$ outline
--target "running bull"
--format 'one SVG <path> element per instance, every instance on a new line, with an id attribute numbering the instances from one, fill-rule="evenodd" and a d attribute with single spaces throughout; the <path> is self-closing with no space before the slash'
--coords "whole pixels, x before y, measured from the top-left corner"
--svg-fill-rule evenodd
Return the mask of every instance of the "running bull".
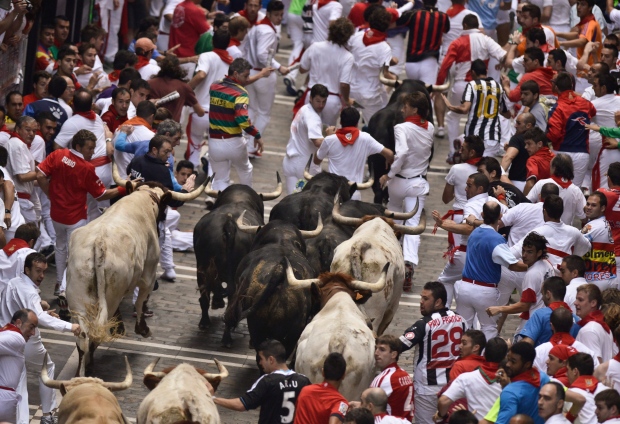
<path id="1" fill-rule="evenodd" d="M 239 231 L 235 223 L 239 216 L 245 211 L 245 220 L 251 225 L 264 226 L 264 201 L 276 199 L 282 194 L 282 184 L 279 173 L 277 173 L 277 188 L 272 193 L 258 193 L 248 186 L 240 184 L 232 185 L 222 191 L 213 191 L 208 185 L 205 191 L 208 195 L 217 199 L 210 212 L 201 218 L 194 228 L 194 249 L 196 257 L 198 286 L 200 293 L 200 303 L 202 314 L 199 326 L 202 330 L 210 326 L 209 305 L 211 294 L 213 294 L 212 308 L 217 309 L 225 307 L 223 282 L 227 284 L 226 291 L 231 295 L 235 290 L 234 276 L 240 261 L 249 252 L 255 235 Z"/>
<path id="2" fill-rule="evenodd" d="M 109 319 L 113 316 L 121 320 L 119 306 L 124 296 L 129 295 L 138 287 L 139 292 L 136 304 L 137 317 L 135 327 L 135 333 L 147 337 L 151 334 L 142 313 L 143 305 L 153 288 L 156 280 L 156 269 L 160 255 L 158 225 L 165 217 L 166 206 L 170 201 L 184 202 L 197 198 L 202 192 L 209 179 L 191 193 L 178 193 L 169 191 L 157 183 L 134 183 L 121 179 L 115 164 L 113 164 L 113 176 L 116 183 L 127 188 L 128 195 L 119 200 L 97 219 L 74 231 L 70 240 L 69 249 L 70 255 L 67 268 L 67 301 L 72 314 L 76 315 L 83 331 L 76 341 L 80 357 L 78 373 L 84 377 L 87 366 L 91 365 L 94 351 L 99 344 L 112 338 L 109 331 L 123 332 Z"/>

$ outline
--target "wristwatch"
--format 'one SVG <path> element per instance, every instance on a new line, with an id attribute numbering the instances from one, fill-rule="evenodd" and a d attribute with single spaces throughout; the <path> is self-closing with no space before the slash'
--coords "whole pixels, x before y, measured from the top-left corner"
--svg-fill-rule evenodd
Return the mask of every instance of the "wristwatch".
<path id="1" fill-rule="evenodd" d="M 11 210 L 9 209 L 5 209 L 5 214 L 10 214 L 11 212 Z"/>

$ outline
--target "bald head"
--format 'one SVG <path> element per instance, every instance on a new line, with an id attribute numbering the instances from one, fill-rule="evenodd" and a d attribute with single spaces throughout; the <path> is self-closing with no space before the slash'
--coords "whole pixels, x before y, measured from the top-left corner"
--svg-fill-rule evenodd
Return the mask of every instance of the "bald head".
<path id="1" fill-rule="evenodd" d="M 534 424 L 534 423 L 533 419 L 529 416 L 525 414 L 517 414 L 510 419 L 509 424 Z"/>
<path id="2" fill-rule="evenodd" d="M 486 225 L 492 225 L 496 224 L 499 220 L 501 215 L 501 211 L 500 207 L 498 203 L 494 201 L 488 201 L 484 204 L 482 214 L 483 220 Z"/>
<path id="3" fill-rule="evenodd" d="M 535 126 L 536 122 L 534 115 L 528 112 L 525 112 L 520 115 L 522 118 L 524 124 L 527 125 Z"/>
<path id="4" fill-rule="evenodd" d="M 366 408 L 370 410 L 373 414 L 378 414 L 382 412 L 385 412 L 387 407 L 388 397 L 384 390 L 380 388 L 369 388 L 364 391 L 361 396 L 361 406 Z"/>

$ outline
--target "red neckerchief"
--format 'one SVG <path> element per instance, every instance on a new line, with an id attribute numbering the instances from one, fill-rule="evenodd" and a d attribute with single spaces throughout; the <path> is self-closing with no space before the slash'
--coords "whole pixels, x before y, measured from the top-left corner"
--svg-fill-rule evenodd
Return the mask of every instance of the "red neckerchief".
<path id="1" fill-rule="evenodd" d="M 599 382 L 594 376 L 579 376 L 572 384 L 569 388 L 577 388 L 585 390 L 591 394 L 594 394 L 595 391 Z"/>
<path id="2" fill-rule="evenodd" d="M 479 162 L 480 162 L 482 158 L 476 157 L 478 158 L 472 158 L 467 160 L 466 163 L 471 164 L 469 165 L 477 166 Z"/>
<path id="3" fill-rule="evenodd" d="M 241 42 L 233 38 L 230 38 L 229 47 L 234 46 L 240 46 Z"/>
<path id="4" fill-rule="evenodd" d="M 332 1 L 334 0 L 318 0 L 317 7 L 317 9 L 319 9 L 326 5 Z"/>
<path id="5" fill-rule="evenodd" d="M 496 382 L 496 374 L 500 363 L 490 362 L 485 362 L 477 368 L 480 372 L 485 381 L 489 384 L 492 384 Z"/>
<path id="6" fill-rule="evenodd" d="M 16 326 L 13 324 L 9 323 L 4 326 L 5 327 L 0 328 L 0 332 L 9 331 L 17 332 L 18 333 L 23 336 L 23 335 L 20 329 Z"/>
<path id="7" fill-rule="evenodd" d="M 461 12 L 466 9 L 462 4 L 454 4 L 446 11 L 446 15 L 447 14 L 449 18 L 452 18 Z"/>
<path id="8" fill-rule="evenodd" d="M 552 174 L 551 179 L 555 182 L 561 187 L 565 189 L 569 187 L 572 183 L 572 180 L 566 180 L 562 178 L 560 178 Z"/>
<path id="9" fill-rule="evenodd" d="M 137 70 L 139 70 L 150 63 L 150 59 L 146 58 L 148 57 L 138 55 L 137 58 L 137 62 L 135 66 L 133 67 Z"/>
<path id="10" fill-rule="evenodd" d="M 26 241 L 21 239 L 16 238 L 12 238 L 2 249 L 7 256 L 8 257 L 9 257 L 16 252 L 21 249 L 30 247 Z"/>
<path id="11" fill-rule="evenodd" d="M 343 146 L 353 145 L 359 137 L 359 129 L 356 127 L 345 127 L 337 130 L 336 135 Z"/>
<path id="12" fill-rule="evenodd" d="M 568 380 L 567 371 L 567 367 L 562 367 L 552 377 L 558 380 L 566 387 L 570 385 Z"/>
<path id="13" fill-rule="evenodd" d="M 575 342 L 575 338 L 571 335 L 568 333 L 557 332 L 559 333 L 554 333 L 550 339 L 550 341 L 553 346 L 560 345 L 566 345 L 571 346 Z"/>
<path id="14" fill-rule="evenodd" d="M 227 50 L 214 48 L 212 51 L 218 55 L 222 61 L 229 65 L 233 62 L 233 58 L 232 57 L 228 52 Z"/>
<path id="15" fill-rule="evenodd" d="M 136 117 L 130 119 L 125 122 L 125 125 L 130 125 L 135 126 L 142 125 L 152 131 L 152 126 L 147 121 L 142 118 L 136 116 Z"/>
<path id="16" fill-rule="evenodd" d="M 570 306 L 565 302 L 563 301 L 557 301 L 549 304 L 549 308 L 553 311 L 561 307 L 565 308 L 566 309 L 571 310 Z"/>
<path id="17" fill-rule="evenodd" d="M 595 16 L 592 14 L 589 15 L 581 19 L 578 25 L 579 26 L 585 25 L 587 23 L 595 20 Z"/>
<path id="18" fill-rule="evenodd" d="M 226 74 L 225 79 L 231 80 L 230 81 L 237 85 L 241 85 L 241 84 L 237 79 L 232 76 L 227 75 Z"/>
<path id="19" fill-rule="evenodd" d="M 417 114 L 415 115 L 409 116 L 405 118 L 405 122 L 413 123 L 414 124 L 425 129 L 428 129 L 428 121 L 422 118 L 418 115 Z"/>
<path id="20" fill-rule="evenodd" d="M 526 36 L 530 29 L 535 28 L 542 28 L 542 25 L 540 24 L 533 26 L 522 31 L 523 36 Z"/>
<path id="21" fill-rule="evenodd" d="M 518 375 L 511 379 L 511 383 L 512 382 L 522 381 L 530 384 L 536 388 L 540 387 L 540 374 L 538 370 L 534 368 L 532 368 Z"/>
<path id="22" fill-rule="evenodd" d="M 11 137 L 17 138 L 26 144 L 22 137 L 15 131 L 9 133 Z"/>
<path id="23" fill-rule="evenodd" d="M 0 128 L 0 132 L 4 132 L 10 134 L 11 134 L 11 131 L 7 128 L 6 124 L 2 124 L 4 125 Z"/>
<path id="24" fill-rule="evenodd" d="M 595 322 L 601 325 L 608 334 L 612 334 L 609 327 L 604 320 L 604 315 L 600 310 L 596 310 L 588 314 L 588 315 L 577 322 L 579 326 L 583 327 L 590 322 Z"/>
<path id="25" fill-rule="evenodd" d="M 257 25 L 267 25 L 273 29 L 273 31 L 277 33 L 277 32 L 274 26 L 270 20 L 266 17 L 257 23 Z"/>
<path id="26" fill-rule="evenodd" d="M 112 104 L 111 104 L 108 109 L 109 113 L 110 111 L 115 118 L 116 119 L 120 119 L 124 118 L 128 120 L 127 115 L 123 116 L 121 116 L 117 110 L 116 110 L 114 105 Z"/>
<path id="27" fill-rule="evenodd" d="M 91 110 L 87 112 L 76 112 L 73 114 L 78 115 L 90 120 L 95 120 L 97 115 L 96 114 L 94 111 Z"/>
<path id="28" fill-rule="evenodd" d="M 366 46 L 377 44 L 386 40 L 387 34 L 383 32 L 379 31 L 375 29 L 370 29 L 364 33 L 363 38 L 363 44 Z"/>
<path id="29" fill-rule="evenodd" d="M 256 25 L 258 17 L 258 13 L 255 19 L 254 17 L 254 20 L 250 20 L 247 15 L 247 12 L 244 10 L 242 10 L 238 12 L 240 16 L 242 16 L 248 20 L 251 25 L 252 26 Z"/>
<path id="30" fill-rule="evenodd" d="M 108 76 L 109 81 L 111 82 L 115 82 L 119 80 L 120 75 L 120 71 L 118 70 L 114 70 L 114 71 L 109 73 Z"/>
<path id="31" fill-rule="evenodd" d="M 613 359 L 619 362 L 620 362 L 620 352 L 614 356 Z"/>

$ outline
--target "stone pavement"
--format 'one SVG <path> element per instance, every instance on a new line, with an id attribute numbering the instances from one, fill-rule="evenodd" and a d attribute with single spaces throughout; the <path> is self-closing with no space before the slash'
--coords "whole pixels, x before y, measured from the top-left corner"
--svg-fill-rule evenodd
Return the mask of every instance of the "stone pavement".
<path id="1" fill-rule="evenodd" d="M 148 392 L 142 383 L 142 371 L 154 358 L 160 358 L 158 369 L 184 362 L 215 371 L 211 358 L 218 358 L 227 368 L 231 375 L 218 388 L 218 397 L 239 397 L 259 376 L 255 361 L 255 352 L 248 347 L 247 324 L 242 322 L 233 335 L 234 341 L 232 349 L 221 348 L 220 341 L 224 326 L 218 318 L 223 313 L 222 309 L 211 312 L 215 318 L 211 328 L 202 332 L 198 328 L 200 312 L 196 287 L 195 256 L 190 252 L 174 252 L 177 276 L 176 283 L 160 282 L 160 289 L 151 296 L 150 306 L 156 315 L 148 319 L 153 336 L 145 339 L 133 333 L 134 321 L 130 299 L 125 299 L 120 308 L 125 319 L 127 335 L 115 342 L 100 346 L 95 353 L 94 375 L 108 381 L 123 381 L 125 371 L 123 355 L 128 357 L 133 371 L 134 381 L 131 389 L 115 393 L 125 414 L 133 422 L 140 403 Z M 419 266 L 414 277 L 414 293 L 402 295 L 398 312 L 387 333 L 399 335 L 419 317 L 419 294 L 424 282 L 436 280 L 445 263 L 442 254 L 447 245 L 447 234 L 441 229 L 434 235 L 430 234 L 433 228 L 430 213 L 434 208 L 444 213 L 450 207 L 442 203 L 441 198 L 448 166 L 444 162 L 448 149 L 447 140 L 435 139 L 435 154 L 428 177 L 431 189 L 426 205 L 428 227 L 422 238 Z M 280 78 L 270 124 L 264 135 L 266 150 L 262 158 L 254 160 L 254 188 L 258 191 L 272 191 L 275 184 L 275 171 L 280 170 L 289 134 L 293 101 L 286 93 Z M 69 378 L 76 373 L 74 336 L 49 330 L 41 330 L 44 342 L 56 364 L 56 375 L 62 372 L 63 377 Z M 192 231 L 195 224 L 206 213 L 202 196 L 179 209 L 182 216 L 180 230 Z M 38 370 L 28 366 L 31 411 L 35 416 L 33 422 L 39 422 Z M 258 418 L 258 411 L 239 413 L 219 408 L 222 423 L 255 423 Z M 42 298 L 51 301 L 56 270 L 51 266 L 42 287 Z M 519 320 L 511 317 L 504 327 L 503 336 L 508 337 L 514 333 Z M 402 354 L 400 362 L 409 372 L 413 372 L 412 361 L 413 351 Z M 186 138 L 176 150 L 176 158 L 180 159 L 185 149 Z M 266 202 L 265 221 L 277 200 Z M 284 62 L 289 53 L 283 48 L 276 57 Z M 370 201 L 370 192 L 363 192 L 363 200 Z M 233 180 L 237 176 L 233 170 Z"/>

